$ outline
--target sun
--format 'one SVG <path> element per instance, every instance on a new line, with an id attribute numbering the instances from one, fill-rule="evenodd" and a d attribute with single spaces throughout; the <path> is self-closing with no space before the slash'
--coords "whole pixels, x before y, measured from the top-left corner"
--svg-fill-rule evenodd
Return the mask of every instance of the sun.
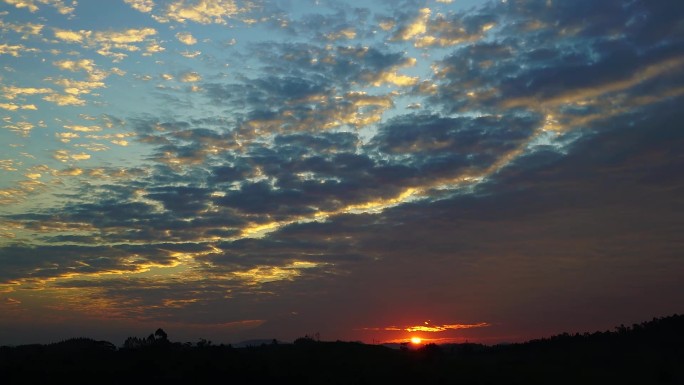
<path id="1" fill-rule="evenodd" d="M 422 340 L 420 337 L 413 337 L 410 339 L 411 343 L 418 345 L 416 344 L 421 344 Z"/>

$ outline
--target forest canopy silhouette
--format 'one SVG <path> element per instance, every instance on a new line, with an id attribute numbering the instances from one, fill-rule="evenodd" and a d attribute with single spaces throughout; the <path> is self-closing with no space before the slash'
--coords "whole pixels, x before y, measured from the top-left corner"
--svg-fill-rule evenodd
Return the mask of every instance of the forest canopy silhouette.
<path id="1" fill-rule="evenodd" d="M 119 348 L 110 342 L 83 338 L 75 338 L 46 345 L 3 346 L 0 350 L 0 370 L 7 383 L 42 383 L 51 382 L 88 383 L 121 383 L 131 379 L 170 383 L 219 379 L 227 383 L 330 384 L 375 383 L 472 384 L 505 383 L 546 384 L 602 384 L 609 383 L 632 384 L 676 384 L 684 382 L 684 315 L 673 315 L 629 326 L 621 325 L 610 331 L 571 334 L 567 333 L 521 343 L 489 346 L 475 343 L 447 344 L 442 345 L 430 344 L 414 349 L 396 349 L 388 346 L 339 341 L 332 342 L 320 341 L 307 335 L 288 344 L 275 340 L 241 348 L 211 342 L 205 339 L 192 343 L 171 342 L 166 332 L 160 328 L 146 337 L 128 337 Z"/>

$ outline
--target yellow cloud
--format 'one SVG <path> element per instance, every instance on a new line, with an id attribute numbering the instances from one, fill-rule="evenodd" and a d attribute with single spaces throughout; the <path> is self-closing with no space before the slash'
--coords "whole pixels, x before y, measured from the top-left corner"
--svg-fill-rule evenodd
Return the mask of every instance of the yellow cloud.
<path id="1" fill-rule="evenodd" d="M 13 103 L 0 103 L 0 108 L 3 109 L 10 111 L 14 111 L 20 108 L 19 106 Z"/>
<path id="2" fill-rule="evenodd" d="M 168 5 L 165 10 L 163 16 L 155 17 L 158 21 L 163 22 L 174 21 L 183 23 L 187 21 L 191 21 L 202 24 L 209 24 L 213 23 L 220 24 L 225 24 L 227 19 L 235 16 L 241 12 L 234 0 L 199 0 L 193 1 L 179 0 Z"/>
<path id="3" fill-rule="evenodd" d="M 282 267 L 274 266 L 259 266 L 246 271 L 238 271 L 231 274 L 234 277 L 244 281 L 249 284 L 255 285 L 270 282 L 285 280 L 291 280 L 301 275 L 302 271 L 320 266 L 322 264 L 306 261 L 295 261 Z"/>
<path id="4" fill-rule="evenodd" d="M 87 48 L 97 47 L 97 51 L 100 55 L 112 57 L 116 60 L 120 60 L 127 56 L 124 52 L 114 52 L 113 50 L 125 51 L 130 52 L 140 51 L 139 43 L 149 42 L 148 53 L 153 52 L 159 52 L 164 49 L 150 37 L 156 35 L 157 31 L 153 28 L 143 28 L 137 29 L 133 28 L 121 31 L 100 31 L 96 32 L 85 30 L 73 31 L 58 29 L 54 29 L 55 37 L 66 42 L 83 44 Z"/>
<path id="5" fill-rule="evenodd" d="M 72 13 L 75 9 L 76 1 L 72 1 L 70 5 L 66 5 L 64 1 L 60 0 L 3 0 L 8 4 L 13 5 L 17 8 L 25 8 L 33 13 L 39 10 L 39 7 L 35 4 L 38 3 L 50 6 L 56 8 L 58 12 L 65 15 Z"/>
<path id="6" fill-rule="evenodd" d="M 130 5 L 135 9 L 139 11 L 144 13 L 148 13 L 152 11 L 154 6 L 154 1 L 152 0 L 124 0 L 124 2 Z"/>
<path id="7" fill-rule="evenodd" d="M 368 74 L 364 80 L 369 81 L 374 86 L 380 86 L 384 84 L 392 84 L 398 86 L 412 86 L 418 84 L 420 78 L 400 74 L 396 71 L 401 68 L 415 66 L 416 62 L 416 58 L 409 58 L 403 63 L 399 65 L 391 67 L 391 68 L 385 71 L 373 74 Z"/>
<path id="8" fill-rule="evenodd" d="M 53 154 L 53 158 L 59 161 L 64 162 L 71 160 L 77 161 L 90 159 L 91 155 L 86 153 L 78 153 L 74 154 L 66 150 L 56 150 Z"/>
<path id="9" fill-rule="evenodd" d="M 56 94 L 51 94 L 42 98 L 45 100 L 56 104 L 59 106 L 67 106 L 71 105 L 76 106 L 81 106 L 86 104 L 85 100 L 80 99 L 72 94 L 63 95 L 55 93 Z"/>
<path id="10" fill-rule="evenodd" d="M 93 125 L 93 126 L 72 125 L 71 125 L 64 125 L 63 127 L 70 130 L 80 132 L 98 132 L 102 130 L 102 128 L 98 126 Z"/>
<path id="11" fill-rule="evenodd" d="M 418 48 L 423 48 L 437 45 L 443 47 L 456 45 L 476 41 L 482 38 L 482 34 L 471 34 L 473 35 L 468 35 L 445 37 L 428 36 L 424 36 L 420 37 L 415 40 L 414 46 Z"/>
<path id="12" fill-rule="evenodd" d="M 74 145 L 76 147 L 83 148 L 89 151 L 94 152 L 106 151 L 110 149 L 110 148 L 103 144 L 99 143 L 86 143 L 84 144 L 83 143 Z"/>
<path id="13" fill-rule="evenodd" d="M 189 72 L 182 74 L 179 79 L 182 82 L 194 82 L 201 81 L 202 77 L 196 72 Z"/>
<path id="14" fill-rule="evenodd" d="M 119 32 L 114 31 L 106 32 L 96 32 L 94 36 L 95 40 L 102 43 L 125 44 L 137 43 L 145 41 L 148 36 L 156 35 L 157 31 L 152 28 L 143 28 L 139 29 L 130 29 Z"/>
<path id="15" fill-rule="evenodd" d="M 80 43 L 89 38 L 93 32 L 84 30 L 76 31 L 64 30 L 55 28 L 53 31 L 56 38 L 66 42 L 73 43 Z"/>
<path id="16" fill-rule="evenodd" d="M 14 111 L 19 109 L 30 110 L 37 110 L 36 106 L 32 104 L 23 105 L 19 105 L 14 103 L 0 103 L 0 108 L 11 111 Z"/>
<path id="17" fill-rule="evenodd" d="M 6 23 L 0 19 L 0 29 L 6 30 L 10 30 L 18 34 L 22 34 L 21 39 L 26 40 L 30 36 L 40 36 L 44 27 L 44 24 L 37 24 L 28 22 L 22 24 Z"/>
<path id="18" fill-rule="evenodd" d="M 80 81 L 63 78 L 52 81 L 56 84 L 63 87 L 65 92 L 72 95 L 86 94 L 90 93 L 92 89 L 105 87 L 105 83 L 101 81 Z"/>
<path id="19" fill-rule="evenodd" d="M 193 37 L 191 33 L 187 32 L 180 32 L 175 35 L 178 40 L 182 43 L 188 45 L 193 45 L 197 43 L 197 39 Z"/>
<path id="20" fill-rule="evenodd" d="M 490 324 L 485 322 L 474 324 L 458 324 L 436 325 L 431 325 L 427 322 L 423 325 L 410 326 L 403 329 L 404 330 L 410 332 L 420 331 L 425 332 L 442 332 L 448 330 L 454 330 L 475 328 L 484 327 L 490 326 Z"/>
<path id="21" fill-rule="evenodd" d="M 379 86 L 386 83 L 393 84 L 399 86 L 410 86 L 414 85 L 418 83 L 419 79 L 418 77 L 413 77 L 405 75 L 398 74 L 395 72 L 384 72 L 386 73 L 381 73 L 377 80 L 372 84 L 375 86 Z"/>
<path id="22" fill-rule="evenodd" d="M 50 78 L 45 79 L 51 81 L 56 85 L 63 87 L 65 95 L 60 95 L 51 90 L 52 94 L 44 97 L 45 100 L 53 102 L 59 105 L 82 105 L 86 102 L 78 97 L 80 94 L 90 94 L 93 89 L 107 87 L 103 80 L 113 73 L 119 75 L 125 74 L 125 72 L 115 67 L 109 72 L 98 69 L 92 59 L 82 59 L 80 60 L 64 60 L 53 62 L 53 65 L 65 71 L 74 72 L 83 71 L 87 73 L 87 80 L 82 81 L 63 78 L 54 79 Z"/>
<path id="23" fill-rule="evenodd" d="M 58 160 L 64 162 L 66 162 L 69 158 L 69 152 L 65 150 L 58 150 L 53 153 L 53 157 Z"/>
<path id="24" fill-rule="evenodd" d="M 0 205 L 6 205 L 15 203 L 20 201 L 25 197 L 25 192 L 17 188 L 8 188 L 6 189 L 0 189 Z"/>
<path id="25" fill-rule="evenodd" d="M 680 56 L 662 61 L 648 66 L 634 73 L 629 77 L 621 80 L 609 82 L 590 87 L 576 89 L 551 97 L 536 97 L 538 96 L 509 99 L 503 102 L 503 106 L 508 108 L 519 107 L 525 107 L 534 109 L 545 108 L 551 108 L 563 105 L 568 105 L 585 102 L 603 95 L 628 89 L 653 78 L 657 77 L 669 72 L 681 70 L 684 66 L 684 56 Z"/>
<path id="26" fill-rule="evenodd" d="M 14 100 L 17 96 L 22 95 L 28 95 L 45 94 L 55 92 L 49 88 L 20 87 L 10 86 L 3 86 L 2 89 L 3 98 L 4 97 L 9 100 Z"/>
<path id="27" fill-rule="evenodd" d="M 125 76 L 127 72 L 119 68 L 115 67 L 114 67 L 109 71 L 113 74 L 119 76 Z"/>
<path id="28" fill-rule="evenodd" d="M 437 19 L 428 23 L 426 31 L 415 39 L 414 46 L 421 48 L 432 46 L 451 46 L 476 41 L 484 38 L 486 32 L 495 27 L 496 23 L 488 23 L 481 26 L 479 31 L 475 32 L 467 32 L 464 26 L 447 19 L 442 15 L 438 15 Z"/>
<path id="29" fill-rule="evenodd" d="M 57 133 L 55 134 L 57 138 L 59 138 L 60 141 L 64 143 L 68 143 L 72 140 L 80 137 L 80 135 L 76 133 L 67 132 L 63 132 L 65 133 Z"/>
<path id="30" fill-rule="evenodd" d="M 7 3 L 16 7 L 20 9 L 23 8 L 27 8 L 31 13 L 36 12 L 39 8 L 30 0 L 3 0 Z"/>
<path id="31" fill-rule="evenodd" d="M 142 55 L 147 56 L 149 56 L 155 53 L 161 52 L 165 51 L 165 48 L 159 44 L 155 42 L 148 44 L 145 50 L 146 52 Z"/>
<path id="32" fill-rule="evenodd" d="M 112 143 L 122 146 L 126 146 L 130 143 L 125 139 L 134 136 L 137 134 L 130 132 L 125 133 L 121 133 L 102 135 L 98 135 L 90 134 L 86 135 L 86 138 L 96 140 L 108 140 Z M 98 151 L 98 149 L 91 148 L 91 150 Z"/>
<path id="33" fill-rule="evenodd" d="M 83 169 L 79 168 L 72 167 L 67 169 L 59 170 L 55 170 L 52 175 L 59 176 L 78 176 L 84 173 Z"/>
<path id="34" fill-rule="evenodd" d="M 326 35 L 327 40 L 335 40 L 346 39 L 350 40 L 355 38 L 356 36 L 356 31 L 352 28 L 348 28 L 337 32 Z"/>
<path id="35" fill-rule="evenodd" d="M 92 72 L 95 68 L 94 60 L 89 59 L 83 59 L 79 60 L 65 60 L 53 62 L 53 65 L 63 70 L 74 72 L 81 70 L 88 72 Z"/>
<path id="36" fill-rule="evenodd" d="M 404 41 L 409 40 L 419 35 L 426 33 L 427 29 L 427 24 L 429 20 L 431 12 L 430 8 L 424 8 L 419 11 L 419 15 L 413 22 L 406 26 L 400 29 L 397 33 L 393 38 L 393 40 L 402 40 Z"/>
<path id="37" fill-rule="evenodd" d="M 16 162 L 14 160 L 10 159 L 0 159 L 0 170 L 7 171 L 15 171 L 19 170 L 16 167 L 18 166 Z"/>
<path id="38" fill-rule="evenodd" d="M 15 57 L 19 57 L 21 53 L 33 52 L 37 52 L 40 50 L 33 48 L 28 48 L 21 44 L 17 45 L 4 44 L 0 44 L 0 55 L 6 54 Z"/>
<path id="39" fill-rule="evenodd" d="M 18 122 L 14 124 L 6 124 L 4 127 L 12 131 L 13 132 L 25 137 L 29 134 L 30 130 L 35 127 L 32 123 L 23 121 L 24 122 Z"/>
<path id="40" fill-rule="evenodd" d="M 432 333 L 443 332 L 449 330 L 467 329 L 485 327 L 491 326 L 491 324 L 486 322 L 482 322 L 474 324 L 454 324 L 436 325 L 432 325 L 428 322 L 426 322 L 422 325 L 400 327 L 396 326 L 378 327 L 368 327 L 359 329 L 359 330 L 378 331 L 396 331 L 419 332 L 428 332 Z"/>
<path id="41" fill-rule="evenodd" d="M 76 160 L 86 160 L 91 158 L 91 155 L 86 153 L 79 153 L 77 154 L 73 154 L 71 155 L 71 159 Z"/>

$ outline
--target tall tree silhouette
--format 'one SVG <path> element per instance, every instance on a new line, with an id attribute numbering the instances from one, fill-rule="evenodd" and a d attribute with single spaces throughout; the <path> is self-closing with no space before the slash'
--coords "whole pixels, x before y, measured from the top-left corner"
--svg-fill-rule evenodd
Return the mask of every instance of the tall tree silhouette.
<path id="1" fill-rule="evenodd" d="M 168 336 L 166 332 L 161 328 L 158 328 L 155 332 L 154 334 L 158 341 L 168 342 Z"/>

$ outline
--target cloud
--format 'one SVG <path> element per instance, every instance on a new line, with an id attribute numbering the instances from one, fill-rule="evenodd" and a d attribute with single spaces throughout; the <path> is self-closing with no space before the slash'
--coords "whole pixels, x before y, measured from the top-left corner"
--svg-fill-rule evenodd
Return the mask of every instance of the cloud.
<path id="1" fill-rule="evenodd" d="M 94 71 L 95 67 L 94 61 L 89 59 L 82 59 L 80 60 L 67 60 L 57 61 L 52 63 L 57 67 L 63 70 L 74 72 L 81 70 L 90 73 Z"/>
<path id="2" fill-rule="evenodd" d="M 185 72 L 179 76 L 179 80 L 182 82 L 191 83 L 198 82 L 202 80 L 202 77 L 196 72 Z"/>
<path id="3" fill-rule="evenodd" d="M 0 55 L 9 55 L 15 57 L 19 57 L 22 53 L 35 52 L 39 52 L 39 50 L 35 48 L 29 48 L 21 44 L 13 45 L 8 44 L 0 44 Z"/>
<path id="4" fill-rule="evenodd" d="M 59 106 L 81 106 L 86 104 L 86 101 L 75 96 L 71 94 L 58 94 L 51 94 L 42 98 L 45 100 L 56 104 Z"/>
<path id="5" fill-rule="evenodd" d="M 88 276 L 109 275 L 119 275 L 125 272 L 144 271 L 155 266 L 166 266 L 176 264 L 176 258 L 172 257 L 170 252 L 153 247 L 145 248 L 133 245 L 123 245 L 114 247 L 64 245 L 47 248 L 39 246 L 29 246 L 17 244 L 5 247 L 1 261 L 4 266 L 11 267 L 11 270 L 0 273 L 0 279 L 4 282 L 21 278 L 39 281 L 61 276 L 66 277 L 76 275 Z M 140 253 L 146 249 L 145 257 L 139 257 Z M 52 250 L 53 254 L 46 258 L 48 250 Z"/>
<path id="6" fill-rule="evenodd" d="M 363 79 L 375 86 L 379 86 L 387 83 L 399 86 L 411 86 L 417 84 L 420 78 L 399 74 L 395 71 L 403 67 L 413 67 L 416 63 L 416 59 L 410 58 L 403 63 L 391 67 L 381 72 L 374 74 L 370 73 L 364 74 Z"/>
<path id="7" fill-rule="evenodd" d="M 60 14 L 67 15 L 73 13 L 76 5 L 76 1 L 72 1 L 70 5 L 65 4 L 65 1 L 59 0 L 3 0 L 8 4 L 13 5 L 19 9 L 24 8 L 28 9 L 32 13 L 34 13 L 40 9 L 37 4 L 42 4 L 50 6 L 55 8 Z"/>
<path id="8" fill-rule="evenodd" d="M 512 98 L 504 101 L 504 107 L 517 107 L 524 106 L 528 108 L 541 108 L 556 107 L 560 105 L 575 104 L 583 102 L 589 102 L 594 99 L 602 96 L 635 87 L 641 83 L 646 82 L 654 78 L 666 75 L 671 72 L 679 71 L 684 63 L 684 57 L 674 57 L 648 65 L 643 68 L 638 68 L 630 75 L 623 79 L 609 80 L 601 84 L 595 84 L 585 87 L 576 87 L 572 89 L 559 92 L 554 95 L 541 95 L 538 97 L 530 97 Z M 547 86 L 543 89 L 554 89 Z M 589 77 L 592 78 L 601 78 L 599 77 Z"/>
<path id="9" fill-rule="evenodd" d="M 487 327 L 491 324 L 484 322 L 473 324 L 454 324 L 434 325 L 426 321 L 423 325 L 408 326 L 402 327 L 393 326 L 376 328 L 363 328 L 360 330 L 379 331 L 404 331 L 412 333 L 413 332 L 426 332 L 433 333 L 444 332 L 450 330 L 455 330 Z"/>
<path id="10" fill-rule="evenodd" d="M 484 38 L 486 33 L 496 26 L 495 18 L 489 15 L 483 15 L 479 18 L 453 19 L 449 19 L 441 15 L 430 21 L 424 33 L 416 37 L 414 44 L 416 47 L 423 48 L 433 46 L 452 46 L 466 43 L 475 42 Z"/>
<path id="11" fill-rule="evenodd" d="M 357 34 L 357 32 L 352 28 L 347 28 L 336 32 L 329 33 L 326 37 L 329 40 L 336 40 L 345 39 L 350 40 L 356 38 Z"/>
<path id="12" fill-rule="evenodd" d="M 78 132 L 98 132 L 102 130 L 102 128 L 98 126 L 92 125 L 94 126 L 71 125 L 64 125 L 63 127 L 69 130 L 75 131 Z"/>
<path id="13" fill-rule="evenodd" d="M 429 20 L 432 11 L 428 8 L 423 8 L 418 11 L 419 14 L 413 21 L 406 25 L 400 28 L 394 35 L 393 39 L 398 40 L 409 40 L 414 38 L 422 34 L 426 33 L 427 29 L 427 24 Z"/>
<path id="14" fill-rule="evenodd" d="M 180 32 L 175 35 L 178 40 L 182 43 L 188 45 L 193 45 L 197 43 L 197 39 L 193 37 L 191 33 L 187 32 Z"/>
<path id="15" fill-rule="evenodd" d="M 83 81 L 64 78 L 60 78 L 56 79 L 51 79 L 55 85 L 63 87 L 65 93 L 73 95 L 88 94 L 94 89 L 99 88 L 103 88 L 107 85 L 103 81 L 97 80 L 89 80 Z M 97 73 L 93 78 L 97 79 L 104 75 Z"/>
<path id="16" fill-rule="evenodd" d="M 21 301 L 18 300 L 10 297 L 3 297 L 2 299 L 5 305 L 10 305 L 15 306 L 21 304 Z"/>
<path id="17" fill-rule="evenodd" d="M 233 0 L 178 0 L 167 5 L 162 14 L 156 17 L 157 21 L 164 22 L 174 21 L 182 23 L 190 21 L 202 24 L 226 24 L 228 20 L 238 15 L 243 12 Z"/>
<path id="18" fill-rule="evenodd" d="M 55 37 L 63 41 L 70 43 L 81 43 L 83 42 L 92 35 L 92 31 L 87 31 L 83 30 L 77 31 L 64 30 L 55 28 L 54 33 Z"/>
<path id="19" fill-rule="evenodd" d="M 75 139 L 80 138 L 80 135 L 76 133 L 66 132 L 62 132 L 64 133 L 57 133 L 55 134 L 59 139 L 62 143 L 68 143 L 72 140 Z"/>
<path id="20" fill-rule="evenodd" d="M 0 168 L 19 181 L 0 190 L 0 204 L 23 204 L 1 215 L 0 276 L 4 284 L 53 292 L 64 308 L 157 320 L 178 319 L 216 324 L 254 320 L 261 333 L 302 321 L 314 325 L 403 325 L 382 332 L 494 333 L 548 314 L 561 326 L 575 310 L 592 318 L 627 297 L 655 312 L 680 299 L 656 294 L 678 289 L 678 205 L 681 187 L 681 100 L 684 94 L 678 14 L 655 2 L 511 1 L 491 3 L 468 12 L 440 12 L 406 6 L 389 14 L 337 5 L 329 14 L 289 17 L 277 10 L 260 22 L 294 38 L 229 47 L 232 62 L 229 73 L 213 73 L 221 56 L 209 45 L 195 70 L 171 69 L 159 60 L 147 75 L 138 74 L 130 62 L 109 70 L 82 56 L 57 56 L 51 69 L 74 78 L 46 77 L 52 88 L 2 85 L 5 128 L 27 136 L 38 122 L 21 116 L 36 108 L 32 97 L 66 106 L 79 106 L 113 74 L 157 81 L 136 87 L 160 86 L 145 96 L 164 106 L 117 117 L 85 116 L 49 122 L 64 130 L 55 134 L 50 152 L 59 168 L 33 169 L 34 159 L 0 161 Z M 143 55 L 161 51 L 164 37 L 151 27 L 111 31 L 53 29 L 56 41 L 89 49 L 118 60 L 135 51 Z M 249 10 L 233 2 L 181 1 L 159 4 L 130 1 L 129 5 L 169 22 L 228 23 Z M 122 160 L 106 157 L 109 167 L 90 155 L 116 145 Z M 29 206 L 25 198 L 44 191 L 51 205 Z M 177 40 L 196 43 L 192 34 L 180 32 Z M 425 319 L 472 321 L 419 324 Z M 621 316 L 632 316 L 616 305 Z"/>
<path id="21" fill-rule="evenodd" d="M 14 100 L 21 96 L 28 95 L 37 95 L 51 93 L 54 91 L 49 88 L 22 87 L 10 86 L 2 86 L 2 96 L 9 100 Z"/>
<path id="22" fill-rule="evenodd" d="M 20 121 L 22 122 L 18 122 L 10 124 L 5 124 L 3 127 L 12 131 L 13 132 L 25 137 L 29 135 L 30 130 L 34 128 L 36 126 L 35 125 L 29 122 L 25 121 Z"/>
<path id="23" fill-rule="evenodd" d="M 139 11 L 144 13 L 148 13 L 152 11 L 155 5 L 153 0 L 124 0 L 124 2 L 130 5 L 135 9 Z"/>
<path id="24" fill-rule="evenodd" d="M 53 157 L 57 160 L 62 162 L 75 161 L 85 160 L 90 159 L 91 155 L 86 153 L 72 153 L 67 150 L 57 150 L 53 153 Z"/>
<path id="25" fill-rule="evenodd" d="M 187 58 L 195 58 L 201 55 L 203 53 L 200 51 L 182 51 L 178 53 Z"/>
<path id="26" fill-rule="evenodd" d="M 84 105 L 86 102 L 78 96 L 91 94 L 94 89 L 107 87 L 104 80 L 112 74 L 124 76 L 125 72 L 115 67 L 109 71 L 105 71 L 98 68 L 92 59 L 81 59 L 79 60 L 62 60 L 53 62 L 53 65 L 64 71 L 73 72 L 85 72 L 87 76 L 86 80 L 77 80 L 61 77 L 56 78 L 48 77 L 45 80 L 63 88 L 65 95 L 61 95 L 54 93 L 43 98 L 45 100 L 53 102 L 59 105 Z"/>
<path id="27" fill-rule="evenodd" d="M 151 53 L 160 52 L 164 50 L 152 36 L 156 36 L 157 32 L 154 28 L 147 27 L 145 28 L 133 28 L 116 31 L 99 31 L 83 30 L 75 31 L 56 28 L 53 29 L 56 38 L 65 42 L 80 44 L 85 48 L 94 48 L 99 55 L 111 57 L 118 62 L 129 55 L 124 52 L 137 52 L 141 50 L 141 45 L 147 43 L 146 53 Z"/>
<path id="28" fill-rule="evenodd" d="M 18 203 L 24 201 L 29 195 L 45 191 L 46 185 L 40 181 L 34 180 L 25 180 L 15 183 L 14 187 L 0 189 L 0 204 L 6 205 Z"/>
<path id="29" fill-rule="evenodd" d="M 0 20 L 0 29 L 6 32 L 11 31 L 17 34 L 20 34 L 22 40 L 27 40 L 31 37 L 40 36 L 45 26 L 44 24 L 30 23 L 32 22 L 18 23 L 7 22 L 4 20 Z M 29 48 L 25 47 L 21 49 L 32 50 Z"/>
<path id="30" fill-rule="evenodd" d="M 13 103 L 0 103 L 0 108 L 11 111 L 15 111 L 20 109 L 29 110 L 36 110 L 37 108 L 35 105 L 31 104 L 24 105 L 20 105 Z"/>
<path id="31" fill-rule="evenodd" d="M 72 167 L 67 169 L 59 170 L 55 170 L 54 174 L 52 175 L 59 176 L 78 176 L 83 174 L 83 169 L 79 168 Z"/>
<path id="32" fill-rule="evenodd" d="M 0 160 L 0 168 L 4 171 L 16 171 L 18 170 L 14 160 L 10 159 L 2 159 L 4 160 Z"/>
<path id="33" fill-rule="evenodd" d="M 152 28 L 142 28 L 136 29 L 132 28 L 127 30 L 119 31 L 97 32 L 94 33 L 94 40 L 102 44 L 111 44 L 118 48 L 126 48 L 130 50 L 136 50 L 128 44 L 143 42 L 147 40 L 148 36 L 156 35 L 157 31 Z"/>

